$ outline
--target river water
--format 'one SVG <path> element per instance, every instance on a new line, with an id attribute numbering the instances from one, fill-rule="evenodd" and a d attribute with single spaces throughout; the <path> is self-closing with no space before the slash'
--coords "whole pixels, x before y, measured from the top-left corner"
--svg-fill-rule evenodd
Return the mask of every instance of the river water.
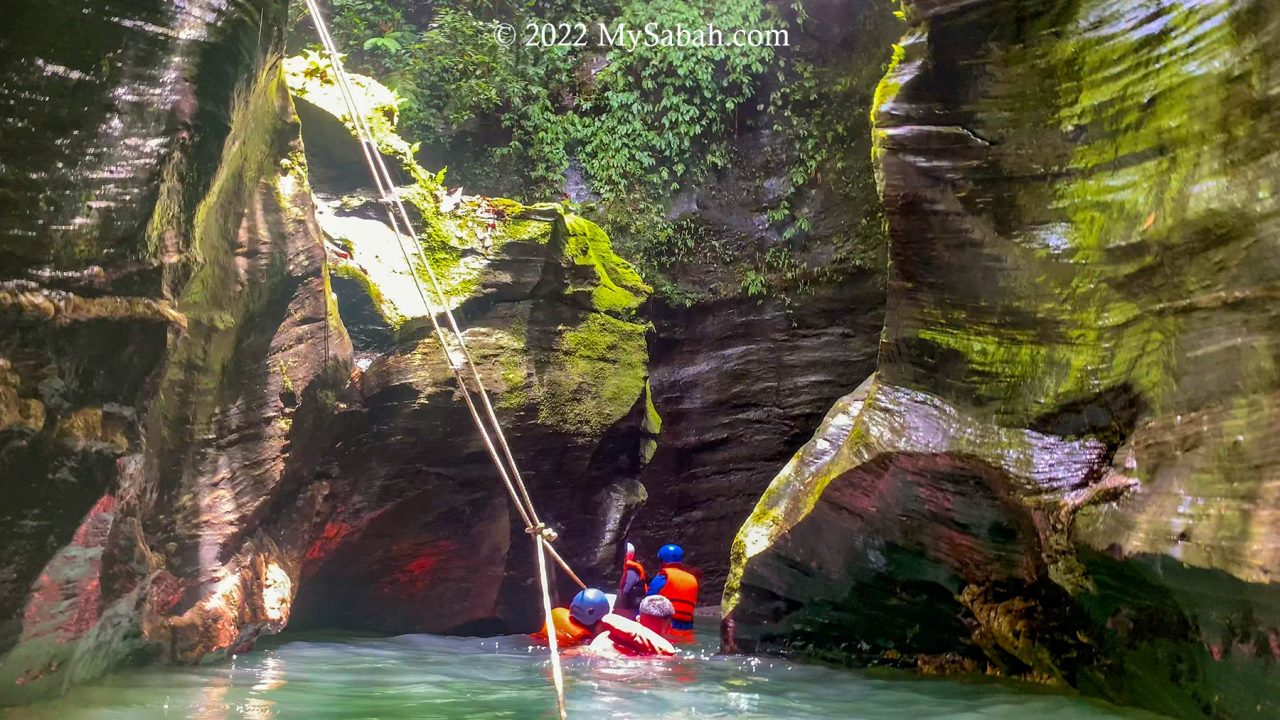
<path id="1" fill-rule="evenodd" d="M 480 639 L 431 636 L 365 637 L 332 633 L 305 633 L 265 639 L 258 649 L 231 662 L 200 667 L 153 667 L 120 671 L 92 684 L 75 687 L 65 698 L 0 713 L 12 719 L 169 719 L 232 720 L 372 718 L 554 718 L 554 698 L 545 648 L 529 648 L 522 637 Z M 565 659 L 569 718 L 859 718 L 883 720 L 980 719 L 1090 720 L 1097 718 L 1156 718 L 1149 714 L 1018 685 L 914 678 L 910 674 L 857 672 L 767 658 L 715 657 L 715 627 L 709 624 L 700 628 L 700 645 L 685 658 L 663 661 L 632 660 L 625 663 L 578 657 Z"/>

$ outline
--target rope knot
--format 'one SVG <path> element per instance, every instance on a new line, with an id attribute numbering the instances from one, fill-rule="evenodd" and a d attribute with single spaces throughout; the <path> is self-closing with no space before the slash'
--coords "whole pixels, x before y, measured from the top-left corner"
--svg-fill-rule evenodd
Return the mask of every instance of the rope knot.
<path id="1" fill-rule="evenodd" d="M 525 533 L 536 536 L 540 536 L 549 543 L 558 539 L 558 534 L 551 528 L 542 523 L 536 525 L 527 527 Z"/>

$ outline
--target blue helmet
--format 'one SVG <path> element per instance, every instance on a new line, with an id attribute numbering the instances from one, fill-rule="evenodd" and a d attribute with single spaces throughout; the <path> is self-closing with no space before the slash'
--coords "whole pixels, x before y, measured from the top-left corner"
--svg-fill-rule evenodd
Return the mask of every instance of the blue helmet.
<path id="1" fill-rule="evenodd" d="M 671 544 L 667 544 L 660 549 L 657 554 L 659 560 L 664 563 L 670 563 L 681 562 L 684 557 L 684 551 L 679 545 Z"/>
<path id="2" fill-rule="evenodd" d="M 602 617 L 610 612 L 609 600 L 601 590 L 594 588 L 588 588 L 579 592 L 574 598 L 570 606 L 570 617 L 581 625 L 588 626 L 596 624 Z"/>

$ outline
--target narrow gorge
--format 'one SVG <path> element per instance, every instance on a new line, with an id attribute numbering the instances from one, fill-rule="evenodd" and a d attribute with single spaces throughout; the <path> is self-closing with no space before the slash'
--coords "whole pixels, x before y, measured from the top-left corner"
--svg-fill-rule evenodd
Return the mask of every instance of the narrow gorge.
<path id="1" fill-rule="evenodd" d="M 667 670 L 622 681 L 567 654 L 568 712 L 633 717 L 618 704 L 633 691 L 660 716 L 937 717 L 1008 703 L 1048 717 L 1129 717 L 1119 705 L 1177 718 L 1266 718 L 1280 715 L 1280 304 L 1280 11 L 1267 0 L 574 0 L 539 2 L 348 0 L 321 3 L 342 49 L 361 122 L 347 113 L 338 75 L 303 4 L 269 0 L 14 2 L 0 37 L 0 594 L 0 705 L 21 717 L 157 716 L 174 667 L 200 674 L 198 698 L 170 689 L 178 717 L 554 716 L 544 657 L 519 638 L 544 622 L 535 553 L 452 373 L 465 358 L 436 339 L 426 286 L 435 272 L 541 518 L 586 584 L 613 592 L 628 541 L 651 568 L 659 546 L 678 541 L 701 580 L 699 642 Z M 760 28 L 785 33 L 777 47 L 526 43 L 524 27 L 541 21 Z M 405 245 L 366 166 L 366 148 L 388 163 L 419 241 Z M 557 572 L 551 600 L 567 606 L 579 587 Z M 326 708 L 301 688 L 344 687 Z M 877 693 L 938 698 L 934 712 Z M 380 671 L 403 673 L 371 704 Z M 490 674 L 510 678 L 510 697 L 487 689 Z"/>

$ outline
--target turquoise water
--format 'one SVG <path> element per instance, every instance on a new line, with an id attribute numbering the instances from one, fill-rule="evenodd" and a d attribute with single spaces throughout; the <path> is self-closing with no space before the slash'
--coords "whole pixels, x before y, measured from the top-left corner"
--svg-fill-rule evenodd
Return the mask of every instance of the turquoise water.
<path id="1" fill-rule="evenodd" d="M 307 720 L 346 718 L 554 718 L 554 699 L 545 649 L 529 649 L 522 638 L 454 638 L 420 635 L 380 638 L 333 634 L 300 634 L 265 640 L 257 650 L 220 665 L 134 669 L 113 674 L 93 684 L 75 688 L 63 699 L 9 711 L 4 718 L 112 719 L 195 718 L 206 720 L 301 718 Z M 1078 698 L 987 682 L 957 682 L 863 673 L 764 658 L 714 657 L 714 628 L 706 628 L 698 653 L 677 660 L 613 662 L 578 657 L 566 659 L 569 718 L 853 718 L 905 720 L 1004 718 L 1059 720 L 1156 717 Z"/>

